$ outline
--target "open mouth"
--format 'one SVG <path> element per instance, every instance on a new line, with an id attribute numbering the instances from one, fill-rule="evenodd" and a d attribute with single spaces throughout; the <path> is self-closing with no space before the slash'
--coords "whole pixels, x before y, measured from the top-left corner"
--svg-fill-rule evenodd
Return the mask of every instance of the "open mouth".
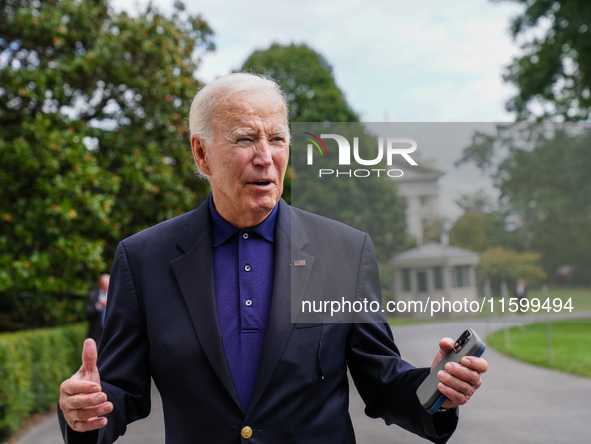
<path id="1" fill-rule="evenodd" d="M 263 180 L 259 181 L 255 181 L 250 183 L 253 184 L 257 186 L 266 186 L 270 184 L 271 182 L 267 180 Z"/>

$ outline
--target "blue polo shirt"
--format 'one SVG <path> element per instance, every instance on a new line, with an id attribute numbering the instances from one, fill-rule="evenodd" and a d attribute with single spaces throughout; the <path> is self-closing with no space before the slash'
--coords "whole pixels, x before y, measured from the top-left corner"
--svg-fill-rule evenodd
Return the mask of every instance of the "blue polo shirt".
<path id="1" fill-rule="evenodd" d="M 272 296 L 273 281 L 275 226 L 278 209 L 278 204 L 263 222 L 252 228 L 238 229 L 221 217 L 215 208 L 211 193 L 209 203 L 212 225 L 215 293 L 220 327 L 226 356 L 243 409 L 247 410 L 255 383 L 261 358 L 268 322 Z"/>

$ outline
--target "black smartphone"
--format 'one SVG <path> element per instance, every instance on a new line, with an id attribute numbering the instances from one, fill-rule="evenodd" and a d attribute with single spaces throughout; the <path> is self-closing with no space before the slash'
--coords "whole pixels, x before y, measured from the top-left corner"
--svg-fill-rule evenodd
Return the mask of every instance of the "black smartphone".
<path id="1" fill-rule="evenodd" d="M 435 414 L 447 398 L 439 392 L 437 388 L 439 381 L 437 374 L 449 362 L 459 363 L 464 356 L 472 356 L 479 357 L 484 353 L 486 346 L 484 343 L 473 329 L 466 329 L 456 341 L 452 350 L 446 354 L 417 389 L 417 396 L 422 406 L 431 414 Z"/>

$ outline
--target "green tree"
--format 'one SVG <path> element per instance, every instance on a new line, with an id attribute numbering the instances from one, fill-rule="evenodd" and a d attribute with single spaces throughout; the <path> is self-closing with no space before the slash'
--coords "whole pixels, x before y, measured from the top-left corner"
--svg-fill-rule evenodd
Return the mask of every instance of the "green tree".
<path id="1" fill-rule="evenodd" d="M 591 107 L 591 28 L 591 4 L 586 0 L 509 0 L 525 5 L 524 12 L 512 20 L 511 31 L 513 37 L 525 40 L 521 47 L 523 55 L 516 57 L 508 67 L 504 79 L 519 88 L 518 94 L 507 102 L 507 110 L 516 113 L 517 120 L 547 119 L 570 120 L 588 120 Z"/>
<path id="2" fill-rule="evenodd" d="M 554 134 L 535 134 L 536 144 L 533 150 L 514 149 L 512 155 L 501 164 L 497 173 L 499 187 L 503 195 L 508 197 L 519 220 L 525 248 L 543 252 L 542 264 L 549 275 L 553 276 L 556 269 L 562 265 L 574 265 L 573 277 L 577 283 L 590 284 L 589 271 L 591 267 L 591 240 L 588 234 L 591 230 L 591 181 L 589 177 L 589 165 L 591 165 L 591 132 L 588 128 L 573 133 L 572 124 L 562 128 L 557 128 Z"/>
<path id="3" fill-rule="evenodd" d="M 52 1 L 6 0 L 0 6 L 0 182 L 0 294 L 21 309 L 21 317 L 25 316 L 22 294 L 33 292 L 54 296 L 81 295 L 101 272 L 108 269 L 118 240 L 149 226 L 193 208 L 197 199 L 206 193 L 206 186 L 195 177 L 186 132 L 186 111 L 198 85 L 193 75 L 198 65 L 198 55 L 213 48 L 210 28 L 201 18 L 185 14 L 183 3 L 177 2 L 172 16 L 166 18 L 150 5 L 136 17 L 113 13 L 106 0 L 56 0 Z"/>
<path id="4" fill-rule="evenodd" d="M 450 230 L 450 244 L 458 247 L 481 252 L 491 246 L 500 245 L 519 249 L 523 248 L 522 232 L 514 227 L 510 226 L 510 221 L 514 217 L 508 205 L 503 204 L 503 200 L 495 202 L 481 190 L 471 195 L 463 195 L 456 202 L 465 213 L 456 221 Z"/>
<path id="5" fill-rule="evenodd" d="M 464 211 L 463 215 L 457 220 L 450 230 L 450 244 L 458 247 L 480 252 L 480 260 L 477 270 L 477 275 L 480 282 L 489 279 L 494 288 L 498 288 L 501 281 L 506 281 L 513 285 L 519 278 L 523 278 L 532 286 L 537 285 L 547 276 L 540 264 L 542 257 L 540 253 L 529 251 L 517 251 L 509 246 L 514 244 L 514 231 L 507 231 L 505 227 L 505 220 L 510 213 L 496 208 L 489 197 L 485 196 L 481 191 L 471 196 L 467 195 L 461 197 L 457 202 Z"/>
<path id="6" fill-rule="evenodd" d="M 288 95 L 293 136 L 292 142 L 292 156 L 283 198 L 299 207 L 330 218 L 338 220 L 370 234 L 375 246 L 378 257 L 382 262 L 411 244 L 406 233 L 405 200 L 396 194 L 396 184 L 384 177 L 351 178 L 326 182 L 318 181 L 311 168 L 299 168 L 294 163 L 293 152 L 294 144 L 303 141 L 295 127 L 314 133 L 326 132 L 329 122 L 351 122 L 347 128 L 339 127 L 338 133 L 352 140 L 353 135 L 360 137 L 359 146 L 365 158 L 372 158 L 371 149 L 377 146 L 376 139 L 365 132 L 358 117 L 346 101 L 344 95 L 336 84 L 331 66 L 323 56 L 304 44 L 282 45 L 275 43 L 265 50 L 255 51 L 244 63 L 240 71 L 254 72 L 267 75 L 275 79 Z M 321 125 L 302 126 L 304 122 L 325 122 L 321 129 Z M 327 159 L 318 159 L 320 166 Z"/>
<path id="7" fill-rule="evenodd" d="M 580 123 L 547 125 L 546 124 L 522 124 L 499 126 L 497 135 L 484 137 L 475 134 L 472 146 L 465 150 L 462 162 L 473 161 L 482 168 L 491 170 L 497 186 L 501 192 L 501 199 L 507 203 L 506 216 L 512 220 L 511 242 L 503 241 L 503 245 L 521 250 L 530 250 L 542 253 L 541 263 L 548 276 L 554 276 L 557 267 L 564 265 L 574 266 L 573 278 L 576 283 L 590 284 L 588 271 L 591 267 L 591 241 L 588 235 L 591 230 L 591 202 L 588 197 L 591 192 L 591 180 L 589 180 L 588 167 L 591 163 L 591 130 L 588 125 Z M 501 150 L 507 154 L 497 166 L 492 160 Z"/>
<path id="8" fill-rule="evenodd" d="M 461 216 L 453 225 L 449 232 L 450 245 L 455 246 L 473 251 L 482 252 L 490 245 L 490 241 L 486 233 L 485 224 L 485 215 L 481 213 L 472 211 L 468 211 Z"/>
<path id="9" fill-rule="evenodd" d="M 487 278 L 491 281 L 493 288 L 498 288 L 501 281 L 507 281 L 512 285 L 520 278 L 525 279 L 529 286 L 536 286 L 547 276 L 543 269 L 539 264 L 541 257 L 539 253 L 528 251 L 519 252 L 499 246 L 494 246 L 481 253 L 477 273 L 480 280 Z"/>
<path id="10" fill-rule="evenodd" d="M 305 44 L 293 44 L 286 46 L 275 43 L 265 50 L 258 50 L 252 53 L 243 64 L 241 71 L 252 72 L 267 75 L 275 79 L 287 94 L 290 108 L 290 121 L 295 122 L 358 122 L 359 118 L 351 108 L 334 80 L 332 67 L 324 57 Z"/>

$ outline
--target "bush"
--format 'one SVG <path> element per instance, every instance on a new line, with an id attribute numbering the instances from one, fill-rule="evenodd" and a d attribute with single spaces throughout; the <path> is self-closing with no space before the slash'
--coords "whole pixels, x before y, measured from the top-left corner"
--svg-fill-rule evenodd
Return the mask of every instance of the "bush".
<path id="1" fill-rule="evenodd" d="M 31 291 L 16 291 L 13 297 L 5 292 L 0 291 L 0 332 L 19 331 L 33 329 L 49 328 L 74 324 L 85 320 L 85 296 L 75 296 L 65 297 L 53 294 L 36 293 Z"/>
<path id="2" fill-rule="evenodd" d="M 33 413 L 42 412 L 58 403 L 59 387 L 62 381 L 68 378 L 79 368 L 83 343 L 87 332 L 87 325 L 84 323 L 71 326 L 48 329 L 42 329 L 0 334 L 0 439 L 17 431 L 25 419 Z"/>

